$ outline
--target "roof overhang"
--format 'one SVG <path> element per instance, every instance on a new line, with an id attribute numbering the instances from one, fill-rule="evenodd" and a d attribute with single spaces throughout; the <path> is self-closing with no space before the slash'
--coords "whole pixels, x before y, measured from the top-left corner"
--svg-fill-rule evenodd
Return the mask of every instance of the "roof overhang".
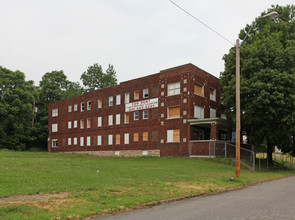
<path id="1" fill-rule="evenodd" d="M 190 119 L 187 121 L 191 124 L 189 125 L 202 125 L 215 124 L 230 128 L 231 127 L 231 123 L 227 120 L 222 118 L 207 118 L 203 119 Z"/>

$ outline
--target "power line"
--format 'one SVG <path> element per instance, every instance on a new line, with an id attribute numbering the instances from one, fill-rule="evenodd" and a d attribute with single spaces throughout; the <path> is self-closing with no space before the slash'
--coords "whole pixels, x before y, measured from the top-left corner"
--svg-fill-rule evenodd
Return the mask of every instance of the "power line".
<path id="1" fill-rule="evenodd" d="M 220 34 L 216 31 L 197 18 L 193 15 L 187 11 L 177 4 L 171 0 L 167 0 L 173 4 L 181 10 L 187 14 L 195 20 L 202 24 L 203 25 L 216 34 L 231 44 L 235 46 L 235 44 L 234 44 L 229 40 L 227 38 Z"/>

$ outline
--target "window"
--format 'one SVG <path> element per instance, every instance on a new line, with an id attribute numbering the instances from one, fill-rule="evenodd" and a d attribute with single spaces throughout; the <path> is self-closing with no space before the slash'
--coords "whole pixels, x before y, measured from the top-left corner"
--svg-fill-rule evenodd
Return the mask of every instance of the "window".
<path id="1" fill-rule="evenodd" d="M 124 136 L 124 144 L 129 144 L 129 133 L 125 133 Z"/>
<path id="2" fill-rule="evenodd" d="M 121 94 L 117 94 L 116 97 L 116 105 L 120 105 L 121 103 Z"/>
<path id="3" fill-rule="evenodd" d="M 78 104 L 74 104 L 74 111 L 77 111 L 78 109 Z"/>
<path id="4" fill-rule="evenodd" d="M 113 96 L 110 96 L 109 99 L 109 106 L 113 106 Z"/>
<path id="5" fill-rule="evenodd" d="M 97 118 L 98 122 L 98 127 L 101 127 L 102 125 L 102 117 L 99 117 Z"/>
<path id="6" fill-rule="evenodd" d="M 74 128 L 77 128 L 77 120 L 75 120 L 74 123 Z"/>
<path id="7" fill-rule="evenodd" d="M 134 133 L 133 136 L 133 140 L 134 142 L 138 142 L 139 140 L 139 133 Z"/>
<path id="8" fill-rule="evenodd" d="M 139 91 L 135 91 L 134 94 L 134 100 L 138 100 L 139 98 Z"/>
<path id="9" fill-rule="evenodd" d="M 91 119 L 87 119 L 87 128 L 91 128 Z"/>
<path id="10" fill-rule="evenodd" d="M 203 89 L 204 87 L 203 86 L 199 84 L 195 84 L 194 87 L 194 94 L 201 96 L 203 96 Z"/>
<path id="11" fill-rule="evenodd" d="M 194 118 L 196 118 L 203 119 L 204 117 L 204 108 L 196 105 L 194 107 Z"/>
<path id="12" fill-rule="evenodd" d="M 57 148 L 58 146 L 58 140 L 56 139 L 52 139 L 52 148 Z"/>
<path id="13" fill-rule="evenodd" d="M 91 110 L 91 101 L 88 101 L 87 104 L 87 110 Z"/>
<path id="14" fill-rule="evenodd" d="M 103 136 L 99 135 L 97 137 L 97 145 L 100 146 L 102 145 L 102 137 Z"/>
<path id="15" fill-rule="evenodd" d="M 210 88 L 210 100 L 215 101 L 216 101 L 216 89 L 212 88 Z"/>
<path id="16" fill-rule="evenodd" d="M 129 113 L 125 113 L 124 118 L 124 122 L 125 124 L 129 124 L 130 118 L 130 114 Z"/>
<path id="17" fill-rule="evenodd" d="M 84 137 L 80 137 L 80 146 L 84 146 Z"/>
<path id="18" fill-rule="evenodd" d="M 167 130 L 167 142 L 169 143 L 176 142 L 180 142 L 180 129 L 175 129 L 173 130 Z"/>
<path id="19" fill-rule="evenodd" d="M 177 83 L 172 83 L 168 84 L 168 96 L 171 96 L 180 94 L 180 82 L 175 82 Z"/>
<path id="20" fill-rule="evenodd" d="M 148 141 L 148 132 L 143 132 L 143 141 Z"/>
<path id="21" fill-rule="evenodd" d="M 81 119 L 80 122 L 80 129 L 84 129 L 84 119 Z"/>
<path id="22" fill-rule="evenodd" d="M 110 134 L 108 136 L 108 145 L 112 145 L 113 143 L 113 136 L 114 135 Z"/>
<path id="23" fill-rule="evenodd" d="M 72 145 L 71 140 L 73 139 L 69 138 L 68 139 L 68 146 L 71 146 Z"/>
<path id="24" fill-rule="evenodd" d="M 120 134 L 116 134 L 116 145 L 120 145 Z"/>
<path id="25" fill-rule="evenodd" d="M 143 89 L 143 98 L 148 98 L 149 96 L 149 90 L 147 89 Z"/>
<path id="26" fill-rule="evenodd" d="M 180 118 L 180 106 L 175 106 L 173 107 L 168 107 L 168 118 Z"/>
<path id="27" fill-rule="evenodd" d="M 68 123 L 68 129 L 71 129 L 72 127 L 72 122 L 70 120 Z"/>
<path id="28" fill-rule="evenodd" d="M 82 102 L 81 105 L 81 112 L 85 111 L 84 110 L 84 102 Z"/>
<path id="29" fill-rule="evenodd" d="M 125 92 L 125 104 L 129 103 L 130 101 L 130 95 L 128 91 L 126 94 Z"/>
<path id="30" fill-rule="evenodd" d="M 109 126 L 113 125 L 113 115 L 109 115 L 108 118 L 108 124 Z"/>
<path id="31" fill-rule="evenodd" d="M 90 146 L 91 144 L 91 137 L 89 136 L 87 136 L 87 146 Z"/>
<path id="32" fill-rule="evenodd" d="M 52 111 L 52 117 L 57 117 L 58 115 L 58 108 L 53 108 Z"/>
<path id="33" fill-rule="evenodd" d="M 73 139 L 74 145 L 77 145 L 77 137 L 74 137 Z"/>
<path id="34" fill-rule="evenodd" d="M 116 114 L 116 125 L 120 125 L 120 114 Z"/>
<path id="35" fill-rule="evenodd" d="M 57 132 L 58 130 L 58 124 L 52 124 L 52 132 Z"/>
<path id="36" fill-rule="evenodd" d="M 147 110 L 143 110 L 143 119 L 148 119 L 149 117 L 149 111 Z"/>
<path id="37" fill-rule="evenodd" d="M 139 120 L 139 111 L 135 111 L 134 114 L 134 121 L 137 120 Z"/>
<path id="38" fill-rule="evenodd" d="M 98 108 L 102 108 L 102 99 L 100 97 L 98 100 Z"/>
<path id="39" fill-rule="evenodd" d="M 210 108 L 210 118 L 216 118 L 216 109 Z"/>
<path id="40" fill-rule="evenodd" d="M 69 105 L 68 108 L 68 112 L 72 112 L 72 105 Z"/>

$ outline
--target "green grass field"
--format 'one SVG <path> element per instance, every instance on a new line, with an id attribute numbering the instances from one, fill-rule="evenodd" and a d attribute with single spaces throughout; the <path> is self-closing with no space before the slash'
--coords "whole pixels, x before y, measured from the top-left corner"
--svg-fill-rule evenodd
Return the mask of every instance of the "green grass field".
<path id="1" fill-rule="evenodd" d="M 0 203 L 0 219 L 80 219 L 88 216 L 105 214 L 140 207 L 148 203 L 157 203 L 163 200 L 214 192 L 238 187 L 244 185 L 295 174 L 295 171 L 267 171 L 253 172 L 241 169 L 241 178 L 230 183 L 229 178 L 235 175 L 235 167 L 225 160 L 209 159 L 167 158 L 101 158 L 84 155 L 38 152 L 15 152 L 4 150 L 0 152 L 0 198 L 14 196 L 29 195 L 55 194 L 68 191 L 68 196 L 61 198 L 52 198 L 41 201 L 35 200 L 24 200 Z"/>

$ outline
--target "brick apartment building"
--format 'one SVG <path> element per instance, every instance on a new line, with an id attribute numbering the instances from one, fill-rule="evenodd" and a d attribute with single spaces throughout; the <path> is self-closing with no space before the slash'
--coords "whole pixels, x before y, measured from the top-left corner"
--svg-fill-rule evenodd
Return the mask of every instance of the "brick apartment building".
<path id="1" fill-rule="evenodd" d="M 48 104 L 49 112 L 48 124 L 49 128 L 48 143 L 48 151 L 57 152 L 76 152 L 102 156 L 177 156 L 208 155 L 208 143 L 213 141 L 230 139 L 230 127 L 222 116 L 220 98 L 221 88 L 219 79 L 191 64 L 188 64 L 164 70 L 155 74 L 124 82 L 116 86 L 89 92 L 77 97 Z"/>

